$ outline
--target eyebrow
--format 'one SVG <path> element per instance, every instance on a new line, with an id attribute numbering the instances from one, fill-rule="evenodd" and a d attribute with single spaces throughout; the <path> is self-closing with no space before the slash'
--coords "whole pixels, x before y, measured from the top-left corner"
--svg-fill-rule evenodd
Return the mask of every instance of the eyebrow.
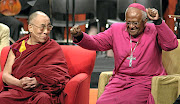
<path id="1" fill-rule="evenodd" d="M 46 24 L 41 24 L 41 26 L 45 26 Z M 51 23 L 47 24 L 49 25 L 51 25 Z"/>

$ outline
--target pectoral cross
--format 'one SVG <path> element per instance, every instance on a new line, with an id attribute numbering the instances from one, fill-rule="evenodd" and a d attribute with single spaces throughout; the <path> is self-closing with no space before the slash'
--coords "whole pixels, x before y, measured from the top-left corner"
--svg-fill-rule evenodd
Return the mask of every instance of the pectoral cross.
<path id="1" fill-rule="evenodd" d="M 136 57 L 133 57 L 133 54 L 131 53 L 130 57 L 127 57 L 127 60 L 131 60 L 129 62 L 129 67 L 132 67 L 132 60 L 136 60 Z"/>

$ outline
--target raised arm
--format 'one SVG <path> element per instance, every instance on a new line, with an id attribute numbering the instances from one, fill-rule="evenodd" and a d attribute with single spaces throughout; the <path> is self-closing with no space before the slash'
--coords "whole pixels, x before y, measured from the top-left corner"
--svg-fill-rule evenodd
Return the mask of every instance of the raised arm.
<path id="1" fill-rule="evenodd" d="M 113 46 L 112 45 L 113 40 L 112 37 L 113 33 L 112 32 L 112 27 L 114 26 L 112 26 L 107 30 L 96 35 L 91 35 L 91 36 L 87 34 L 84 32 L 82 32 L 80 28 L 78 27 L 80 26 L 75 26 L 73 27 L 72 27 L 70 31 L 71 33 L 74 38 L 74 43 L 84 48 L 92 50 L 101 51 L 105 51 L 111 49 L 112 49 Z"/>
<path id="2" fill-rule="evenodd" d="M 175 49 L 178 45 L 177 37 L 176 36 L 173 32 L 161 18 L 159 18 L 159 15 L 157 10 L 153 8 L 154 9 L 149 9 L 151 8 L 147 9 L 147 15 L 150 20 L 153 20 L 157 31 L 158 36 L 157 34 L 158 43 L 161 48 L 162 49 L 166 51 L 169 51 Z"/>

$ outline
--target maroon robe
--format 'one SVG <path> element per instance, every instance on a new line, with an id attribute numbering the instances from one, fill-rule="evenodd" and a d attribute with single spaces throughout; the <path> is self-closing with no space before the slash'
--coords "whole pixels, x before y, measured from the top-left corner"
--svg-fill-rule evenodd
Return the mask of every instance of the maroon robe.
<path id="1" fill-rule="evenodd" d="M 69 81 L 70 77 L 68 73 L 68 69 L 67 65 L 63 52 L 58 43 L 57 44 L 54 40 L 50 40 L 50 39 L 46 42 L 42 44 L 31 45 L 25 44 L 27 49 L 20 54 L 19 49 L 21 45 L 21 41 L 24 40 L 28 40 L 28 36 L 27 36 L 14 43 L 11 47 L 16 57 L 15 62 L 12 67 L 12 75 L 18 79 L 20 79 L 24 77 L 35 77 L 39 84 L 39 86 L 29 91 L 27 91 L 19 87 L 11 85 L 4 85 L 4 89 L 0 94 L 0 104 L 3 104 L 3 102 L 6 104 L 14 103 L 19 104 L 36 104 L 47 103 L 45 104 L 51 103 L 55 104 L 64 103 L 63 99 L 65 95 L 63 92 L 63 90 L 67 82 Z M 40 99 L 43 98 L 45 99 Z"/>

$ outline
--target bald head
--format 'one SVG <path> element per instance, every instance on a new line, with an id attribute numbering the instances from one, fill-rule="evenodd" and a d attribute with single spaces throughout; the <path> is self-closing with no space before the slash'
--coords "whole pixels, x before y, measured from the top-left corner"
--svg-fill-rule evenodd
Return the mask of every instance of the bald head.
<path id="1" fill-rule="evenodd" d="M 147 13 L 144 11 L 140 9 L 132 7 L 128 7 L 126 10 L 125 15 L 126 18 L 127 14 L 129 14 L 139 16 L 140 15 L 142 20 L 145 21 L 147 18 Z"/>
<path id="2" fill-rule="evenodd" d="M 40 11 L 37 11 L 33 13 L 29 16 L 28 20 L 28 24 L 31 24 L 34 19 L 39 15 L 43 16 L 47 16 L 49 18 L 44 12 Z"/>

